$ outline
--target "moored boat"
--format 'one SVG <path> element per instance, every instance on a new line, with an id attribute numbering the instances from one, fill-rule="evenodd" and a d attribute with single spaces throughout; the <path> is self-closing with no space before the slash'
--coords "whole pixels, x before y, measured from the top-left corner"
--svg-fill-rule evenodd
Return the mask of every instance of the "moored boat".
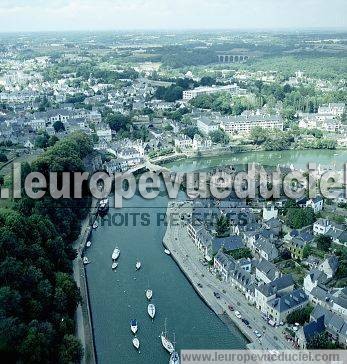
<path id="1" fill-rule="evenodd" d="M 83 262 L 85 265 L 90 263 L 89 259 L 87 257 L 83 257 Z"/>
<path id="2" fill-rule="evenodd" d="M 100 215 L 104 215 L 108 212 L 109 206 L 109 202 L 107 198 L 105 199 L 100 200 L 99 204 L 98 205 L 98 212 Z"/>
<path id="3" fill-rule="evenodd" d="M 139 350 L 140 344 L 139 339 L 136 337 L 134 337 L 132 341 L 134 347 L 138 350 Z"/>
<path id="4" fill-rule="evenodd" d="M 180 362 L 179 356 L 178 352 L 174 351 L 171 355 L 170 357 L 169 364 L 179 364 Z"/>
<path id="5" fill-rule="evenodd" d="M 147 289 L 146 292 L 146 297 L 148 300 L 152 300 L 151 299 L 153 295 L 153 293 L 151 289 Z"/>
<path id="6" fill-rule="evenodd" d="M 178 352 L 176 350 L 175 333 L 174 334 L 174 339 L 173 341 L 174 351 L 171 355 L 170 357 L 169 364 L 179 364 L 180 362 L 180 360 Z"/>
<path id="7" fill-rule="evenodd" d="M 86 246 L 86 247 L 90 247 L 92 243 L 90 242 L 92 241 L 87 241 Z"/>
<path id="8" fill-rule="evenodd" d="M 117 262 L 113 262 L 111 268 L 112 266 L 113 271 L 114 270 L 118 267 L 118 263 Z"/>
<path id="9" fill-rule="evenodd" d="M 138 270 L 141 268 L 141 262 L 139 261 L 137 261 L 135 266 L 137 271 Z"/>
<path id="10" fill-rule="evenodd" d="M 156 311 L 155 306 L 154 304 L 150 304 L 149 303 L 148 308 L 147 310 L 149 315 L 152 319 L 153 321 Z"/>
<path id="11" fill-rule="evenodd" d="M 134 320 L 131 320 L 130 325 L 132 333 L 136 334 L 136 333 L 138 330 L 137 320 L 136 319 L 132 319 Z"/>
<path id="12" fill-rule="evenodd" d="M 98 224 L 97 221 L 95 221 L 92 226 L 94 228 L 92 229 L 97 229 L 98 228 Z"/>
<path id="13" fill-rule="evenodd" d="M 169 249 L 166 249 L 164 250 L 165 254 L 170 255 L 171 253 Z"/>
<path id="14" fill-rule="evenodd" d="M 165 325 L 164 330 L 161 334 L 160 336 L 162 344 L 166 351 L 167 350 L 171 355 L 174 351 L 174 347 L 170 340 L 169 339 L 167 334 L 166 325 L 166 318 L 165 320 Z"/>
<path id="15" fill-rule="evenodd" d="M 118 247 L 114 247 L 116 248 L 113 250 L 112 256 L 112 260 L 117 260 L 120 254 L 120 249 Z"/>

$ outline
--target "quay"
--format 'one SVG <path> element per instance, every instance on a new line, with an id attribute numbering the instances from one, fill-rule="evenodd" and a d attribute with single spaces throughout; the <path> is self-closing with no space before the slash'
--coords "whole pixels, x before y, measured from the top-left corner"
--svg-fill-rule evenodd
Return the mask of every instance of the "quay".
<path id="1" fill-rule="evenodd" d="M 181 216 L 191 216 L 192 211 L 190 202 L 186 202 L 183 206 L 177 207 L 171 201 L 167 209 L 167 229 L 163 241 L 163 245 L 170 250 L 172 257 L 181 270 L 185 275 L 197 293 L 224 323 L 233 323 L 250 342 L 247 346 L 248 349 L 258 349 L 262 350 L 273 349 L 294 349 L 291 345 L 285 338 L 282 332 L 285 326 L 273 327 L 267 324 L 261 316 L 260 311 L 245 298 L 242 293 L 230 284 L 221 281 L 211 272 L 207 266 L 202 264 L 202 256 L 192 243 L 187 231 L 187 222 L 184 220 L 177 221 L 177 214 L 181 214 Z M 235 315 L 227 306 L 232 305 L 235 310 L 239 311 L 242 317 L 249 321 L 251 328 L 247 326 L 239 319 Z M 259 340 L 252 330 L 256 330 L 263 335 Z M 221 295 L 219 299 L 214 296 L 215 292 Z M 170 218 L 170 214 L 174 214 L 176 220 Z"/>
<path id="2" fill-rule="evenodd" d="M 81 360 L 81 364 L 96 364 L 97 360 L 94 339 L 92 320 L 89 300 L 87 276 L 86 275 L 85 266 L 83 263 L 83 255 L 86 243 L 90 238 L 92 231 L 92 225 L 97 216 L 96 200 L 93 199 L 89 214 L 83 221 L 81 227 L 81 231 L 79 237 L 75 242 L 73 246 L 77 251 L 77 256 L 73 262 L 73 277 L 80 291 L 81 297 L 81 301 L 76 310 L 76 334 L 82 345 L 84 354 Z"/>

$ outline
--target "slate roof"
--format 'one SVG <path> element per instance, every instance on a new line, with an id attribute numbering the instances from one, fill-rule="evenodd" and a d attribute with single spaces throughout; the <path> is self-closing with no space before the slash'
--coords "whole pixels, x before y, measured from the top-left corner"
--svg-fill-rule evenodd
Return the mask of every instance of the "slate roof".
<path id="1" fill-rule="evenodd" d="M 287 293 L 268 302 L 268 305 L 274 308 L 276 311 L 281 312 L 285 312 L 299 306 L 304 303 L 308 301 L 308 297 L 304 291 L 300 288 L 289 293 Z"/>
<path id="2" fill-rule="evenodd" d="M 268 297 L 275 294 L 280 291 L 293 285 L 294 285 L 294 281 L 292 275 L 288 274 L 289 275 L 284 275 L 280 277 L 275 279 L 275 280 L 266 284 L 258 286 L 257 289 L 264 295 Z"/>
<path id="3" fill-rule="evenodd" d="M 322 333 L 325 329 L 324 321 L 324 317 L 320 317 L 317 321 L 312 321 L 309 323 L 304 325 L 303 327 L 303 331 L 306 341 L 308 341 L 318 334 Z"/>
<path id="4" fill-rule="evenodd" d="M 275 264 L 272 263 L 265 259 L 262 259 L 257 263 L 256 268 L 257 269 L 265 274 L 267 278 L 271 280 L 272 281 L 276 279 L 276 274 L 280 273 Z"/>

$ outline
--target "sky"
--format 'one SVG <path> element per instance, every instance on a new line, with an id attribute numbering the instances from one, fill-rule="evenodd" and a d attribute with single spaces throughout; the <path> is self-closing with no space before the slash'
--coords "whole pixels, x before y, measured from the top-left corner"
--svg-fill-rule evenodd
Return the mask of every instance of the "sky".
<path id="1" fill-rule="evenodd" d="M 317 29 L 338 28 L 347 29 L 347 0 L 180 0 L 0 0 L 0 32 L 31 31 L 103 30 L 127 30 L 136 29 L 161 30 L 172 29 L 176 30 L 193 29 L 230 29 L 234 30 L 257 29 Z"/>

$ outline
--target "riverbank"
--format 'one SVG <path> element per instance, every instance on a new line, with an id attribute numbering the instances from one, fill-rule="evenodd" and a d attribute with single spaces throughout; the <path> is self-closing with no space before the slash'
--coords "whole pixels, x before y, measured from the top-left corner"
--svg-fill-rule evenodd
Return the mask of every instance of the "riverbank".
<path id="1" fill-rule="evenodd" d="M 285 339 L 282 334 L 283 327 L 272 327 L 266 324 L 262 318 L 259 311 L 252 305 L 251 305 L 241 293 L 229 284 L 223 283 L 202 264 L 202 257 L 192 243 L 188 235 L 185 221 L 177 223 L 177 214 L 183 214 L 187 215 L 191 214 L 191 206 L 187 202 L 184 207 L 177 207 L 173 204 L 167 208 L 167 229 L 163 241 L 164 246 L 170 250 L 172 257 L 181 270 L 185 275 L 197 293 L 204 301 L 216 314 L 224 322 L 230 320 L 250 342 L 246 347 L 254 349 L 292 349 L 291 345 Z M 231 305 L 241 313 L 242 317 L 247 319 L 250 323 L 251 328 L 247 326 L 239 319 L 235 315 L 227 306 Z M 255 336 L 253 330 L 259 331 L 262 335 L 260 340 Z M 214 293 L 218 293 L 220 297 L 219 299 L 215 297 Z M 171 219 L 171 214 L 176 217 L 176 220 Z M 175 224 L 171 223 L 175 220 Z"/>
<path id="2" fill-rule="evenodd" d="M 96 364 L 97 362 L 93 330 L 92 318 L 90 306 L 90 302 L 88 290 L 88 284 L 85 266 L 83 263 L 83 256 L 86 244 L 92 235 L 91 218 L 96 216 L 96 209 L 95 200 L 93 199 L 89 215 L 83 220 L 79 237 L 75 242 L 73 247 L 77 250 L 77 256 L 73 262 L 73 273 L 74 279 L 80 291 L 81 297 L 81 301 L 76 310 L 76 334 L 82 345 L 84 353 L 81 363 L 84 364 Z"/>

